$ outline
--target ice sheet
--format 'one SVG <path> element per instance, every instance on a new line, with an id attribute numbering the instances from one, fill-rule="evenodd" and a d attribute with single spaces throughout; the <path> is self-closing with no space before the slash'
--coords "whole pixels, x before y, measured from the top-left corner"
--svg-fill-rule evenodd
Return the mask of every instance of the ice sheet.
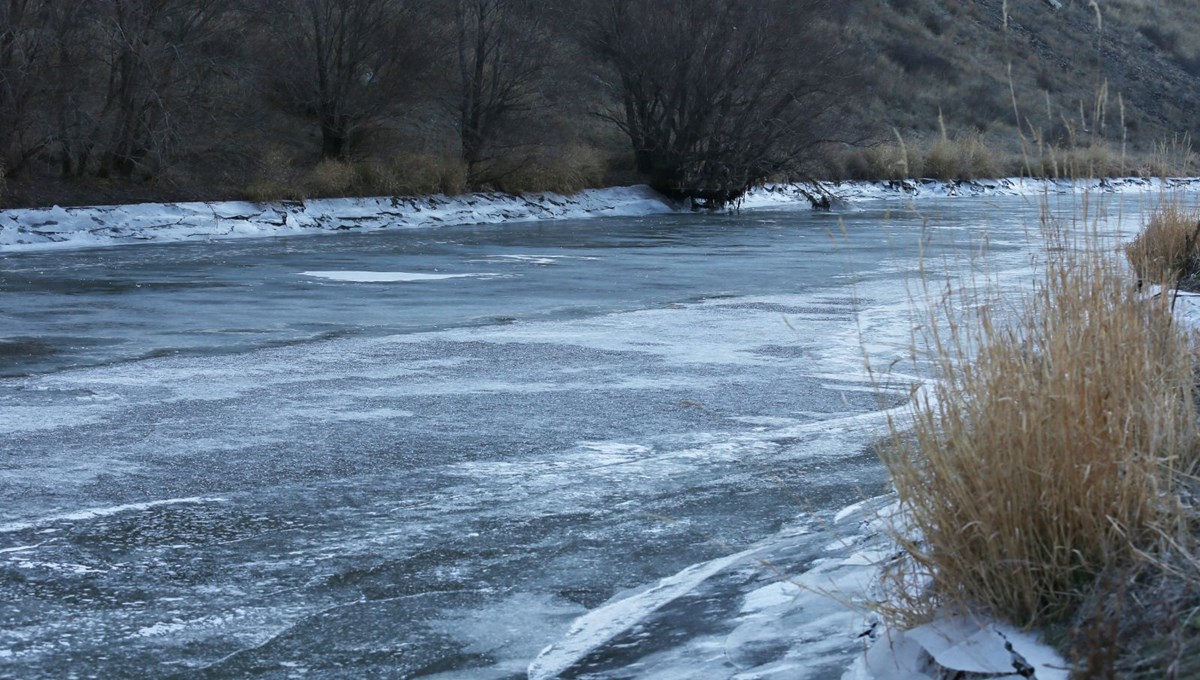
<path id="1" fill-rule="evenodd" d="M 484 278 L 498 275 L 488 273 L 466 274 L 436 274 L 401 272 L 349 271 L 307 271 L 299 275 L 308 277 L 343 282 L 374 283 L 404 283 L 433 281 L 462 278 Z"/>

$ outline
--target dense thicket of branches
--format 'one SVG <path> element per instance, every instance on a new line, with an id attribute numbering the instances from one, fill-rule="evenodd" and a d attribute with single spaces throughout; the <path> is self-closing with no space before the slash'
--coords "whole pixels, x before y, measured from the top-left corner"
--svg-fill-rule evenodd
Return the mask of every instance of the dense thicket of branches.
<path id="1" fill-rule="evenodd" d="M 835 132 L 830 112 L 844 100 L 845 71 L 832 18 L 834 0 L 585 0 L 567 7 L 542 0 L 0 0 L 0 165 L 6 175 L 33 186 L 47 182 L 150 184 L 165 182 L 228 186 L 247 183 L 265 158 L 310 168 L 322 159 L 355 160 L 408 156 L 459 160 L 474 185 L 502 183 L 504 174 L 588 149 L 581 162 L 622 168 L 622 154 L 658 187 L 680 194 L 726 199 L 772 173 L 793 171 Z M 616 143 L 622 130 L 632 144 Z"/>
<path id="2" fill-rule="evenodd" d="M 777 174 L 797 171 L 819 145 L 838 140 L 847 133 L 836 114 L 844 105 L 856 72 L 837 25 L 831 20 L 842 3 L 837 0 L 600 0 L 591 17 L 589 38 L 597 54 L 612 68 L 607 83 L 621 107 L 608 116 L 629 136 L 638 167 L 661 191 L 721 204 L 738 197 L 750 186 Z"/>

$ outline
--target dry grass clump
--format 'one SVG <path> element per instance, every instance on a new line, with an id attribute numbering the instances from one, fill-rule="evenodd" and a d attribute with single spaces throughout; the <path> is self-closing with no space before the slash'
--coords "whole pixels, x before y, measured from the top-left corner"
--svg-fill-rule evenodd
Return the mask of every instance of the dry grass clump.
<path id="1" fill-rule="evenodd" d="M 1139 175 L 1147 177 L 1169 178 L 1174 177 L 1193 177 L 1200 169 L 1200 159 L 1192 148 L 1190 135 L 1184 135 L 1175 138 L 1169 142 L 1163 142 L 1158 144 L 1154 153 L 1147 156 L 1143 161 Z"/>
<path id="2" fill-rule="evenodd" d="M 849 157 L 846 162 L 847 172 L 851 179 L 874 180 L 903 180 L 922 176 L 923 168 L 923 160 L 918 152 L 905 144 L 893 143 L 886 143 L 870 147 Z"/>
<path id="3" fill-rule="evenodd" d="M 340 197 L 352 195 L 358 187 L 358 174 L 354 165 L 348 162 L 336 160 L 322 160 L 308 173 L 307 182 L 307 195 L 311 197 Z"/>
<path id="4" fill-rule="evenodd" d="M 1140 278 L 1145 282 L 1169 286 L 1179 285 L 1193 289 L 1200 281 L 1200 210 L 1185 208 L 1175 201 L 1167 201 L 1152 213 L 1145 227 L 1134 240 L 1125 247 L 1125 255 Z"/>
<path id="5" fill-rule="evenodd" d="M 245 197 L 249 200 L 257 202 L 268 202 L 284 200 L 300 200 L 304 198 L 304 192 L 299 179 L 299 175 L 290 157 L 284 150 L 277 148 L 269 148 L 262 155 L 255 170 L 254 179 L 244 190 Z"/>
<path id="6" fill-rule="evenodd" d="M 376 196 L 413 196 L 435 194 L 457 195 L 467 191 L 466 166 L 459 159 L 446 155 L 420 154 L 405 154 L 383 161 L 372 159 L 353 161 L 326 160 L 319 163 L 309 174 L 307 183 L 309 195 L 316 197 Z"/>
<path id="7" fill-rule="evenodd" d="M 916 537 L 899 536 L 916 573 L 898 574 L 907 614 L 917 617 L 943 605 L 981 610 L 1025 626 L 1066 620 L 1092 592 L 1098 576 L 1142 563 L 1172 541 L 1186 545 L 1188 533 L 1179 496 L 1182 475 L 1195 469 L 1197 416 L 1193 402 L 1194 348 L 1185 332 L 1172 322 L 1167 302 L 1142 299 L 1117 261 L 1090 236 L 1083 245 L 1057 236 L 1044 281 L 1013 321 L 996 319 L 985 310 L 967 321 L 950 316 L 947 330 L 930 331 L 927 339 L 940 380 L 915 406 L 912 434 L 896 436 L 894 451 L 884 456 Z M 940 311 L 949 313 L 960 301 L 946 300 Z"/>
<path id="8" fill-rule="evenodd" d="M 433 194 L 456 195 L 465 193 L 469 188 L 467 166 L 458 158 L 448 154 L 401 154 L 390 159 L 383 169 L 390 181 L 389 191 L 382 192 L 389 195 L 413 196 Z"/>
<path id="9" fill-rule="evenodd" d="M 1139 174 L 1139 169 L 1135 161 L 1103 141 L 1096 142 L 1084 145 L 1062 147 L 1048 146 L 1040 155 L 1040 173 L 1043 177 L 1059 179 L 1100 178 L 1126 177 Z"/>
<path id="10" fill-rule="evenodd" d="M 281 150 L 273 149 L 266 152 L 259 164 L 255 179 L 243 192 L 249 200 L 263 202 L 312 198 L 363 196 L 413 196 L 435 194 L 458 195 L 466 192 L 468 188 L 466 165 L 449 155 L 415 154 L 398 155 L 386 161 L 375 159 L 353 160 L 323 160 L 304 172 Z"/>
<path id="11" fill-rule="evenodd" d="M 561 148 L 543 149 L 532 154 L 500 160 L 481 170 L 486 183 L 499 190 L 511 193 L 531 193 L 550 192 L 568 195 L 603 184 L 608 171 L 609 160 L 595 148 L 581 145 L 574 145 Z"/>
<path id="12" fill-rule="evenodd" d="M 993 178 L 999 175 L 999 154 L 988 148 L 976 134 L 953 139 L 944 136 L 931 144 L 925 158 L 924 168 L 926 176 L 944 180 L 966 180 L 984 178 Z"/>

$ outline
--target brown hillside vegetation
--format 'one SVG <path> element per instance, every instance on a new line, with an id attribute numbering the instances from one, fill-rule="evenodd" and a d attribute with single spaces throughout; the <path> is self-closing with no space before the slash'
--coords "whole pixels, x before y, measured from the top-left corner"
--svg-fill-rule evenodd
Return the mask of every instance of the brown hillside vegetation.
<path id="1" fill-rule="evenodd" d="M 1200 4 L 1120 0 L 1092 3 L 1067 0 L 1056 10 L 1045 0 L 803 0 L 668 0 L 588 0 L 567 5 L 538 0 L 112 0 L 13 0 L 0 6 L 0 205 L 446 192 L 476 189 L 573 191 L 587 186 L 644 181 L 687 195 L 722 197 L 769 177 L 888 177 L 902 174 L 956 177 L 1026 173 L 1051 175 L 1068 162 L 1102 174 L 1167 172 L 1144 161 L 1159 143 L 1197 134 L 1200 85 Z M 1045 158 L 1037 167 L 1025 167 L 1020 135 Z"/>
<path id="2" fill-rule="evenodd" d="M 1109 0 L 1094 5 L 1083 0 L 1064 0 L 1058 10 L 1045 0 L 891 0 L 863 3 L 857 21 L 862 41 L 871 47 L 874 98 L 865 117 L 880 123 L 874 138 L 886 141 L 886 132 L 893 130 L 937 158 L 935 146 L 944 136 L 955 142 L 977 142 L 1009 156 L 975 154 L 988 170 L 1010 175 L 1020 171 L 1018 121 L 1030 145 L 1057 151 L 1060 159 L 1071 149 L 1101 156 L 1097 174 L 1154 173 L 1159 169 L 1132 161 L 1121 167 L 1122 144 L 1132 158 L 1148 158 L 1159 144 L 1196 137 L 1200 124 L 1200 3 Z M 865 161 L 871 154 L 860 154 L 842 170 L 852 175 L 882 174 Z M 1042 153 L 1046 157 L 1048 166 L 1055 154 Z"/>

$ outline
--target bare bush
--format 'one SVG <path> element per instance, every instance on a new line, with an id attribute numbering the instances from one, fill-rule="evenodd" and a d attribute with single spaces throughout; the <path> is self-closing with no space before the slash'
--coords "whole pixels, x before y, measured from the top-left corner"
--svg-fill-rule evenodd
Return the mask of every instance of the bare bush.
<path id="1" fill-rule="evenodd" d="M 837 115 L 853 84 L 847 41 L 840 40 L 838 27 L 826 18 L 835 16 L 840 4 L 829 0 L 598 0 L 593 8 L 587 37 L 594 50 L 612 69 L 602 77 L 620 104 L 605 114 L 628 135 L 639 169 L 656 188 L 672 195 L 722 205 L 740 196 L 751 186 L 775 175 L 801 172 L 807 155 L 843 134 L 844 118 Z"/>

